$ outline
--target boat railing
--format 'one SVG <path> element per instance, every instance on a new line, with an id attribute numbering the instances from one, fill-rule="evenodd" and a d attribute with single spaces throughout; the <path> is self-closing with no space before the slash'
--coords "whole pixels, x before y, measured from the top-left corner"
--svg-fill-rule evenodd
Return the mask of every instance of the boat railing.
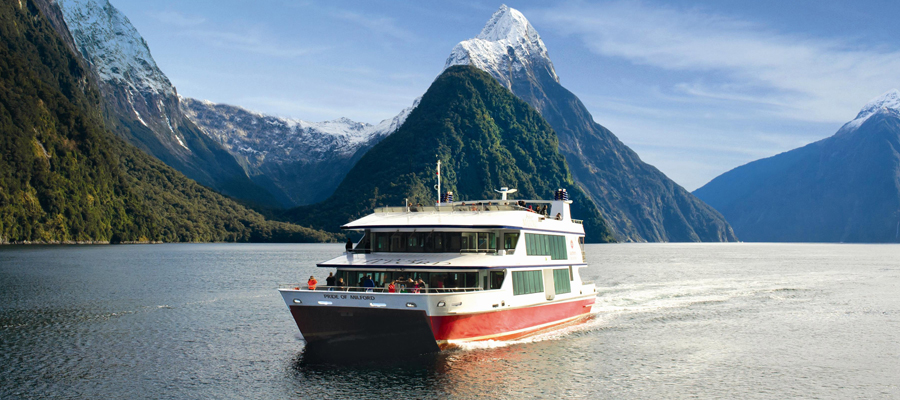
<path id="1" fill-rule="evenodd" d="M 424 288 L 404 287 L 396 286 L 396 292 L 389 292 L 389 289 L 385 287 L 363 287 L 341 286 L 328 286 L 318 285 L 312 290 L 308 285 L 302 284 L 281 284 L 278 289 L 330 292 L 376 293 L 451 293 L 470 292 L 483 291 L 484 289 L 480 287 L 439 288 L 434 288 L 428 287 Z"/>
<path id="2" fill-rule="evenodd" d="M 527 210 L 527 208 L 512 204 L 500 204 L 478 203 L 470 204 L 445 205 L 439 206 L 421 206 L 399 207 L 381 207 L 374 210 L 375 213 L 394 213 L 417 212 L 460 212 L 467 211 L 471 212 L 484 211 L 520 211 Z"/>
<path id="3" fill-rule="evenodd" d="M 536 210 L 527 206 L 522 206 L 509 201 L 486 202 L 485 201 L 466 203 L 463 202 L 437 206 L 422 206 L 418 205 L 406 207 L 392 207 L 390 206 L 375 208 L 374 213 L 391 213 L 442 212 L 473 212 L 496 211 L 527 211 L 536 213 Z M 542 204 L 548 202 L 540 201 L 535 204 Z M 549 215 L 544 214 L 544 216 L 549 218 Z"/>

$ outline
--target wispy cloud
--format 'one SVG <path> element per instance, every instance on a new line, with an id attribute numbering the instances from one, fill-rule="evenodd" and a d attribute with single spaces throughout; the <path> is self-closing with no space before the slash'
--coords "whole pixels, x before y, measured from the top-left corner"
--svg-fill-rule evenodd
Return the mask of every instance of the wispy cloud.
<path id="1" fill-rule="evenodd" d="M 782 118 L 819 122 L 841 122 L 850 119 L 862 104 L 877 95 L 900 85 L 900 49 L 848 41 L 810 37 L 777 31 L 757 23 L 698 9 L 655 6 L 637 2 L 618 2 L 595 5 L 580 3 L 572 3 L 535 12 L 533 18 L 539 19 L 543 25 L 579 37 L 592 52 L 605 56 L 622 58 L 634 63 L 674 71 L 692 71 L 716 75 L 719 79 L 710 81 L 681 83 L 671 89 L 690 95 L 774 105 L 771 112 Z"/>
<path id="2" fill-rule="evenodd" d="M 211 46 L 233 50 L 283 58 L 294 58 L 325 50 L 325 47 L 301 47 L 283 44 L 272 35 L 267 34 L 258 29 L 246 29 L 238 31 L 230 31 L 207 29 L 193 29 L 182 32 L 182 34 L 193 37 Z"/>
<path id="3" fill-rule="evenodd" d="M 347 21 L 376 33 L 389 37 L 407 42 L 414 42 L 418 40 L 417 36 L 412 32 L 399 26 L 395 19 L 389 17 L 372 15 L 366 14 L 366 15 L 346 10 L 334 11 L 330 13 L 333 17 Z"/>
<path id="4" fill-rule="evenodd" d="M 174 11 L 164 11 L 160 12 L 149 13 L 151 17 L 162 23 L 180 27 L 194 27 L 203 24 L 206 20 L 205 18 L 201 17 L 186 16 L 185 14 Z"/>

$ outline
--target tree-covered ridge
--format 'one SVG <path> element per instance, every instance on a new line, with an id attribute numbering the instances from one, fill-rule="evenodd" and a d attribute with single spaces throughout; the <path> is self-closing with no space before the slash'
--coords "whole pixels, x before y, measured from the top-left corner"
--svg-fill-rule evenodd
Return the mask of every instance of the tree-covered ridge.
<path id="1" fill-rule="evenodd" d="M 379 205 L 402 205 L 406 198 L 413 203 L 431 204 L 435 203 L 435 161 L 442 160 L 442 183 L 444 191 L 453 191 L 456 201 L 497 198 L 493 190 L 505 186 L 518 189 L 517 198 L 552 198 L 555 190 L 561 187 L 567 188 L 573 200 L 573 215 L 584 220 L 588 241 L 612 241 L 611 231 L 595 206 L 574 183 L 564 160 L 558 149 L 558 140 L 553 130 L 534 109 L 497 83 L 490 75 L 471 66 L 456 66 L 448 69 L 434 82 L 401 128 L 374 147 L 360 159 L 331 198 L 320 204 L 295 208 L 285 213 L 290 220 L 323 229 L 334 229 L 350 220 L 363 216 Z"/>
<path id="2" fill-rule="evenodd" d="M 334 235 L 290 224 L 268 221 L 262 216 L 196 183 L 106 131 L 104 127 L 99 93 L 89 73 L 52 28 L 33 0 L 0 3 L 0 153 L 0 241 L 113 241 L 334 241 Z"/>

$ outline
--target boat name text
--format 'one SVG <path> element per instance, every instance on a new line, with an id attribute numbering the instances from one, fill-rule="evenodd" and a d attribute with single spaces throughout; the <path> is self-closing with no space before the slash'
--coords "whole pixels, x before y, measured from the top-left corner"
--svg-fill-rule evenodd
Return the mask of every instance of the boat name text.
<path id="1" fill-rule="evenodd" d="M 362 300 L 375 300 L 375 296 L 366 295 L 362 295 L 332 294 L 324 294 L 323 297 L 327 299 L 341 299 Z"/>

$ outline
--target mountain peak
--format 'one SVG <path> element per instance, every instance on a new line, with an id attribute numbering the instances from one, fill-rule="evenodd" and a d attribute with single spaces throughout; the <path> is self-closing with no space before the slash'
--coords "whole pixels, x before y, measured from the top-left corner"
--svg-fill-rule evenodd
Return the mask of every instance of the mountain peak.
<path id="1" fill-rule="evenodd" d="M 540 37 L 522 13 L 517 10 L 510 8 L 504 4 L 495 12 L 476 38 L 489 41 L 495 41 L 506 40 L 513 42 L 520 38 L 524 38 L 530 41 L 534 39 L 540 40 Z"/>
<path id="2" fill-rule="evenodd" d="M 846 132 L 854 130 L 864 123 L 868 118 L 881 112 L 893 112 L 895 115 L 900 113 L 900 92 L 896 89 L 891 89 L 885 93 L 869 101 L 859 112 L 855 119 L 845 124 L 839 132 Z"/>
<path id="3" fill-rule="evenodd" d="M 900 111 L 900 92 L 896 89 L 891 89 L 885 93 L 869 101 L 861 110 L 857 117 L 857 119 L 865 117 L 875 113 L 880 110 L 885 109 L 889 109 L 897 111 Z"/>
<path id="4" fill-rule="evenodd" d="M 134 87 L 138 90 L 173 95 L 175 90 L 171 83 L 158 67 L 152 57 L 146 42 L 130 22 L 128 18 L 106 0 L 59 0 L 58 3 L 63 13 L 66 22 L 80 52 L 93 66 L 104 81 L 116 82 Z"/>
<path id="5" fill-rule="evenodd" d="M 559 81 L 548 55 L 548 51 L 538 33 L 521 12 L 503 4 L 491 17 L 477 37 L 461 42 L 454 48 L 445 64 L 445 69 L 455 65 L 472 65 L 491 74 L 509 89 L 516 76 L 535 76 L 535 67 L 544 66 L 551 79 Z"/>

